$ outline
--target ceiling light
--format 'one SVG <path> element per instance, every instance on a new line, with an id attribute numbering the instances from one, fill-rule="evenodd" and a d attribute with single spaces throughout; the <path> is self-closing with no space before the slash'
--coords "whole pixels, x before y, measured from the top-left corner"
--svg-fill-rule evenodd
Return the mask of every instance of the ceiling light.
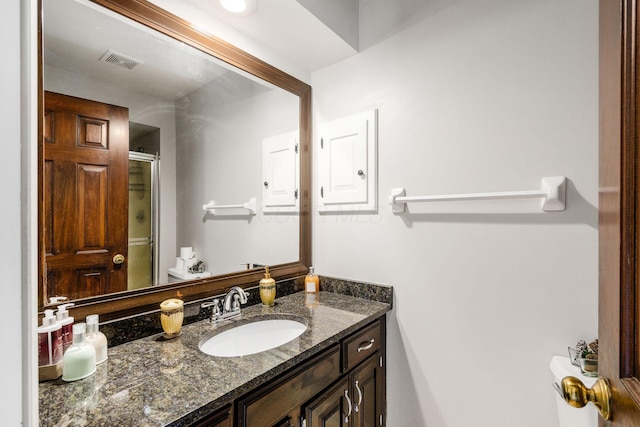
<path id="1" fill-rule="evenodd" d="M 220 5 L 227 11 L 236 15 L 241 15 L 246 16 L 252 14 L 256 9 L 256 0 L 219 0 Z"/>

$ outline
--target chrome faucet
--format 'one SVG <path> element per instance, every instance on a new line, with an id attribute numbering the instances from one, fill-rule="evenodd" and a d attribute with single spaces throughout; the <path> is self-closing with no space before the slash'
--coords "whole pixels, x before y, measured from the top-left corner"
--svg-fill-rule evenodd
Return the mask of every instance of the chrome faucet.
<path id="1" fill-rule="evenodd" d="M 212 311 L 211 320 L 212 322 L 240 315 L 241 309 L 240 304 L 246 304 L 248 293 L 243 290 L 242 288 L 235 286 L 224 296 L 222 308 L 220 306 L 220 300 L 217 298 L 209 302 L 205 302 L 201 304 L 201 308 L 213 307 Z"/>

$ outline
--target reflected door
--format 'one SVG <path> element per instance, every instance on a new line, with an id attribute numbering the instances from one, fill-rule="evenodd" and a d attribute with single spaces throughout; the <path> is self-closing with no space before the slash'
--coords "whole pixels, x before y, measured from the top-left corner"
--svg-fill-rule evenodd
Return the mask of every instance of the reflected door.
<path id="1" fill-rule="evenodd" d="M 43 250 L 45 254 L 45 301 L 52 296 L 63 296 L 74 299 L 127 290 L 127 227 L 128 109 L 45 91 L 43 181 L 44 189 Z"/>

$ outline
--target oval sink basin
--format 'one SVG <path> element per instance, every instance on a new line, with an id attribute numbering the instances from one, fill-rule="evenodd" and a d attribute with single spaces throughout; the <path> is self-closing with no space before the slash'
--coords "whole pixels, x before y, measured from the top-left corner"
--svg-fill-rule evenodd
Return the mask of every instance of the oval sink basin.
<path id="1" fill-rule="evenodd" d="M 202 340 L 199 345 L 200 350 L 209 355 L 221 357 L 233 357 L 254 354 L 280 346 L 294 339 L 303 333 L 308 328 L 305 324 L 294 320 L 277 318 L 279 319 L 262 319 L 232 327 Z"/>

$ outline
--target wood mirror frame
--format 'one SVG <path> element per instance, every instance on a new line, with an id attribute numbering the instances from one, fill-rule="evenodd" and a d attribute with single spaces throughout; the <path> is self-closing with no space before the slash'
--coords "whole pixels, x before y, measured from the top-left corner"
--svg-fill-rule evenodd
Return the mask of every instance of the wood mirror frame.
<path id="1" fill-rule="evenodd" d="M 277 281 L 305 275 L 311 262 L 311 216 L 310 212 L 311 176 L 311 87 L 299 80 L 222 40 L 198 30 L 182 19 L 144 0 L 90 0 L 95 3 L 208 54 L 298 96 L 300 101 L 300 166 L 299 261 L 269 267 L 271 274 Z M 99 314 L 102 322 L 160 309 L 158 304 L 165 299 L 175 297 L 179 291 L 186 303 L 220 294 L 235 286 L 247 287 L 256 286 L 263 275 L 262 268 L 215 276 L 210 278 L 134 290 L 75 300 L 72 315 L 80 320 L 91 314 Z M 44 115 L 43 94 L 42 21 L 39 25 L 39 67 L 38 182 L 39 306 L 39 312 L 48 307 L 44 300 L 45 273 L 44 204 L 44 183 L 43 176 L 44 160 L 43 119 Z"/>

